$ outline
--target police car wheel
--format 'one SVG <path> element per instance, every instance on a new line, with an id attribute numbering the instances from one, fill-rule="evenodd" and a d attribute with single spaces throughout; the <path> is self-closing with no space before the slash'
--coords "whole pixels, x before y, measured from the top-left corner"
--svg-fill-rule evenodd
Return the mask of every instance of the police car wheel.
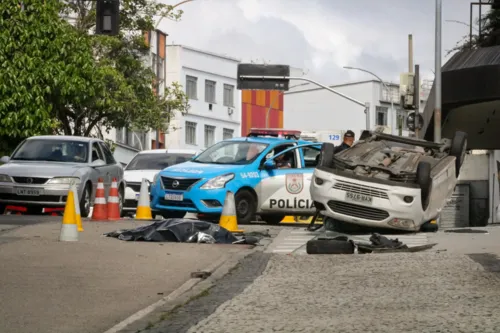
<path id="1" fill-rule="evenodd" d="M 261 215 L 260 218 L 268 224 L 273 225 L 277 225 L 284 219 L 285 215 Z"/>
<path id="2" fill-rule="evenodd" d="M 333 158 L 335 150 L 335 146 L 331 143 L 325 142 L 322 145 L 318 166 L 326 167 L 328 168 L 332 167 Z"/>
<path id="3" fill-rule="evenodd" d="M 246 190 L 242 190 L 236 193 L 235 198 L 236 211 L 238 223 L 250 223 L 255 216 L 256 208 L 256 199 L 250 191 Z"/>

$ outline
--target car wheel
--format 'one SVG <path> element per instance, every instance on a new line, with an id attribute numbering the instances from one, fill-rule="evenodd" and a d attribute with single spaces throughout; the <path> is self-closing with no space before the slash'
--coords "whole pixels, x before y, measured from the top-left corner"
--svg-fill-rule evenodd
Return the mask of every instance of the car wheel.
<path id="1" fill-rule="evenodd" d="M 332 143 L 326 142 L 325 141 L 322 145 L 320 155 L 318 166 L 329 168 L 333 167 L 332 166 L 334 153 L 335 151 L 335 147 Z"/>
<path id="2" fill-rule="evenodd" d="M 427 208 L 429 201 L 432 181 L 431 176 L 431 167 L 430 163 L 426 162 L 419 162 L 417 168 L 417 182 L 420 187 L 421 191 L 421 197 L 422 207 L 424 210 Z"/>
<path id="3" fill-rule="evenodd" d="M 307 254 L 354 254 L 354 244 L 348 240 L 324 239 L 314 239 L 316 240 L 311 240 L 307 242 L 306 246 L 306 250 Z"/>
<path id="4" fill-rule="evenodd" d="M 458 177 L 460 173 L 460 169 L 465 159 L 466 152 L 467 146 L 467 133 L 461 131 L 457 131 L 454 136 L 453 141 L 452 139 L 449 155 L 456 157 L 456 177 Z"/>
<path id="5" fill-rule="evenodd" d="M 79 204 L 80 204 L 80 213 L 82 218 L 84 218 L 88 217 L 90 213 L 91 201 L 91 187 L 90 183 L 87 183 L 86 185 Z"/>
<path id="6" fill-rule="evenodd" d="M 164 219 L 175 218 L 184 218 L 186 214 L 186 212 L 180 211 L 170 211 L 167 213 L 163 213 L 161 214 Z"/>
<path id="7" fill-rule="evenodd" d="M 439 228 L 437 223 L 432 223 L 432 221 L 428 221 L 421 226 L 420 231 L 423 232 L 437 232 Z"/>
<path id="8" fill-rule="evenodd" d="M 250 223 L 253 219 L 255 215 L 256 211 L 256 199 L 250 191 L 246 190 L 241 190 L 236 193 L 235 198 L 236 213 L 237 217 L 238 223 L 245 224 Z"/>
<path id="9" fill-rule="evenodd" d="M 124 188 L 122 185 L 119 189 L 118 195 L 119 197 L 119 216 L 122 216 L 124 209 L 123 211 L 124 203 Z"/>
<path id="10" fill-rule="evenodd" d="M 277 225 L 284 219 L 285 215 L 260 215 L 261 219 L 267 223 L 268 224 L 273 225 Z"/>

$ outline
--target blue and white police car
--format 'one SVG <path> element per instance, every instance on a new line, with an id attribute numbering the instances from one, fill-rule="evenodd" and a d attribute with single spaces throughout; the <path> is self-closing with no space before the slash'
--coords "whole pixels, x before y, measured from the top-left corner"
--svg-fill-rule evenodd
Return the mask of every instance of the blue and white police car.
<path id="1" fill-rule="evenodd" d="M 227 190 L 234 192 L 238 223 L 247 223 L 253 220 L 256 214 L 269 224 L 278 224 L 286 215 L 305 216 L 314 215 L 315 208 L 309 192 L 312 175 L 319 158 L 321 144 L 299 139 L 301 131 L 291 131 L 280 129 L 252 129 L 247 137 L 229 139 L 217 143 L 196 156 L 190 161 L 166 168 L 156 175 L 151 190 L 151 206 L 153 210 L 160 211 L 163 216 L 182 218 L 187 212 L 208 216 L 220 216 Z"/>

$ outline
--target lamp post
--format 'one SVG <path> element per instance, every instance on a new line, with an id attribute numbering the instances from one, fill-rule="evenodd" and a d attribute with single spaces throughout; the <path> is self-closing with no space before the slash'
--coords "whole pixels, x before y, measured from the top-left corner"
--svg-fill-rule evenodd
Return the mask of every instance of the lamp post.
<path id="1" fill-rule="evenodd" d="M 441 143 L 441 103 L 442 105 L 441 96 L 441 42 L 441 24 L 442 8 L 442 4 L 441 0 L 436 0 L 435 27 L 435 79 L 434 83 L 435 89 L 435 97 L 434 120 L 434 142 Z"/>
<path id="2" fill-rule="evenodd" d="M 372 72 L 367 70 L 355 67 L 348 66 L 344 66 L 343 69 L 356 70 L 361 71 L 372 75 L 373 76 L 378 79 L 383 86 L 387 93 L 388 98 L 390 98 L 391 107 L 390 117 L 391 119 L 391 134 L 394 135 L 394 131 L 395 131 L 394 127 L 395 119 L 396 118 L 394 113 L 395 113 L 393 102 L 393 100 L 390 96 L 390 91 L 388 87 L 384 81 L 378 76 Z"/>
<path id="3" fill-rule="evenodd" d="M 269 120 L 270 112 L 272 108 L 273 102 L 277 100 L 278 100 L 279 96 L 285 93 L 282 91 L 280 91 L 276 96 L 270 103 L 270 105 L 266 112 L 266 116 L 265 120 L 266 128 L 269 128 Z M 289 87 L 289 89 L 295 88 L 296 87 L 308 85 L 310 83 L 301 83 L 303 84 L 299 84 Z"/>

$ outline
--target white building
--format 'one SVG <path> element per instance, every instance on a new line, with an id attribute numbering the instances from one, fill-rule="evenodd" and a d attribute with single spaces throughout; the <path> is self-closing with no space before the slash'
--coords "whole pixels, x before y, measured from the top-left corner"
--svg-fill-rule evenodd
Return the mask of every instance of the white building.
<path id="1" fill-rule="evenodd" d="M 345 130 L 350 129 L 354 131 L 358 137 L 366 127 L 366 118 L 363 107 L 345 98 L 312 84 L 298 86 L 302 82 L 291 82 L 289 86 L 294 87 L 284 94 L 284 128 L 299 129 L 304 131 Z M 402 135 L 406 137 L 409 133 L 406 123 L 407 110 L 400 110 L 400 93 L 398 84 L 388 83 L 389 93 L 379 81 L 371 80 L 355 82 L 329 87 L 362 103 L 370 103 L 370 128 L 373 129 L 377 126 L 386 126 L 386 132 L 390 132 L 390 112 L 391 100 L 398 115 L 402 118 L 403 126 Z M 399 134 L 396 126 L 395 134 Z"/>
<path id="2" fill-rule="evenodd" d="M 236 90 L 237 65 L 241 61 L 224 55 L 216 54 L 181 45 L 167 45 L 167 68 L 166 83 L 181 82 L 189 98 L 190 110 L 185 114 L 176 112 L 170 124 L 166 140 L 166 147 L 179 148 L 204 149 L 217 142 L 231 137 L 240 136 L 241 128 L 241 93 Z"/>

